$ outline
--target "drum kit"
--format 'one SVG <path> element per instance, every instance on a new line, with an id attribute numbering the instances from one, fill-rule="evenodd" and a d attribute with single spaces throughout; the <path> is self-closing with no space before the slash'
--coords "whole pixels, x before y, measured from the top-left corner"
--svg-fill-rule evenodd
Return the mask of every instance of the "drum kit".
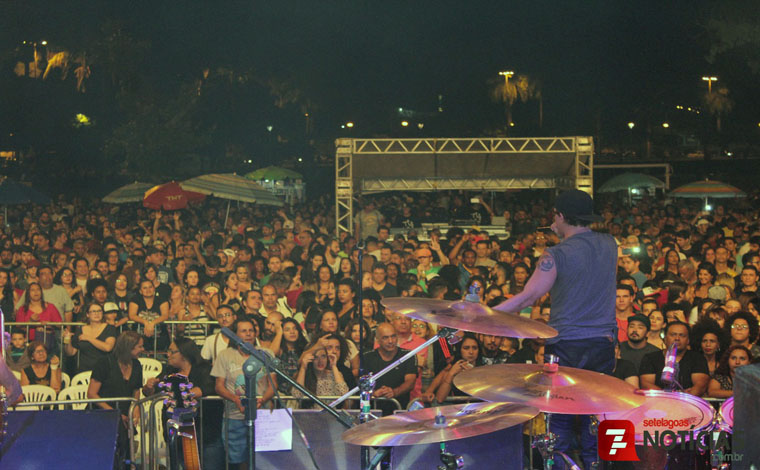
<path id="1" fill-rule="evenodd" d="M 377 447 L 386 452 L 395 446 L 440 443 L 440 458 L 443 464 L 437 467 L 444 470 L 463 468 L 463 458 L 446 452 L 446 442 L 490 433 L 530 421 L 542 412 L 546 427 L 545 432 L 533 438 L 531 445 L 540 452 L 545 468 L 551 470 L 556 458 L 561 458 L 570 469 L 580 468 L 569 457 L 555 448 L 557 437 L 551 430 L 551 414 L 592 415 L 592 433 L 599 421 L 610 419 L 627 419 L 635 423 L 637 447 L 643 444 L 645 434 L 644 423 L 667 424 L 676 421 L 695 436 L 706 430 L 730 431 L 733 425 L 733 399 L 727 400 L 717 415 L 710 404 L 700 398 L 683 393 L 638 389 L 623 381 L 601 373 L 558 365 L 555 355 L 545 355 L 545 364 L 498 364 L 478 367 L 461 372 L 453 379 L 456 388 L 484 402 L 419 409 L 368 421 L 344 432 L 342 440 L 355 445 Z M 557 331 L 543 323 L 491 309 L 475 301 L 451 301 L 411 298 L 389 298 L 382 301 L 390 310 L 440 326 L 438 335 L 407 355 L 410 359 L 420 350 L 440 338 L 456 341 L 455 330 L 519 338 L 550 338 L 557 335 Z M 718 461 L 703 468 L 726 469 Z M 664 424 L 661 428 L 647 426 L 646 431 L 665 430 Z M 376 457 L 367 468 L 373 468 L 380 460 Z M 658 468 L 675 468 L 664 461 Z M 681 428 L 669 426 L 668 430 L 678 432 Z M 600 467 L 595 462 L 591 468 Z M 668 420 L 652 420 L 664 417 Z"/>

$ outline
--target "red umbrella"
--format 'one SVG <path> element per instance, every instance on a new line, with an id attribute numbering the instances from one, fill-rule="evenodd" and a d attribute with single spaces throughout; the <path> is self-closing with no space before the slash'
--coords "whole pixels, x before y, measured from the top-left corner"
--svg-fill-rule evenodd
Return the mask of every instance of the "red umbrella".
<path id="1" fill-rule="evenodd" d="M 185 209 L 190 202 L 198 202 L 204 199 L 205 195 L 200 193 L 183 190 L 177 182 L 171 182 L 156 186 L 146 191 L 143 200 L 143 205 L 148 208 L 156 210 L 172 210 Z"/>

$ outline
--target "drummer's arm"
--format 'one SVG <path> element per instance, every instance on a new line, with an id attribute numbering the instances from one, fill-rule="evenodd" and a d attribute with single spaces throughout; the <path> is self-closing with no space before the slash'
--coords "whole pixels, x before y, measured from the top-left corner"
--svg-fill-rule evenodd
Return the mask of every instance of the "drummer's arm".
<path id="1" fill-rule="evenodd" d="M 691 377 L 693 384 L 693 386 L 683 391 L 686 393 L 697 396 L 701 396 L 705 394 L 710 378 L 708 374 L 700 373 L 692 373 Z"/>
<path id="2" fill-rule="evenodd" d="M 656 378 L 656 374 L 641 374 L 640 377 L 640 383 L 641 389 L 649 389 L 660 390 L 662 389 L 655 384 Z"/>
<path id="3" fill-rule="evenodd" d="M 539 299 L 549 291 L 555 282 L 557 275 L 555 260 L 549 252 L 545 251 L 541 256 L 537 264 L 537 268 L 528 281 L 523 291 L 502 303 L 494 307 L 494 309 L 506 312 L 513 313 L 518 312 L 525 308 L 530 307 Z"/>
<path id="4" fill-rule="evenodd" d="M 714 398 L 729 398 L 733 396 L 733 390 L 722 390 L 720 383 L 716 379 L 712 378 L 709 382 L 708 391 L 708 396 Z"/>

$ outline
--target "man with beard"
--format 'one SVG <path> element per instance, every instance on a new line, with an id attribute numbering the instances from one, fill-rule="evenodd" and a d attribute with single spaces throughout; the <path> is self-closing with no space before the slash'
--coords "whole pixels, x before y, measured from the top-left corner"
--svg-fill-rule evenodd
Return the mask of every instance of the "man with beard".
<path id="1" fill-rule="evenodd" d="M 629 317 L 627 330 L 628 340 L 624 342 L 620 343 L 620 358 L 634 363 L 637 373 L 642 359 L 648 353 L 659 351 L 657 347 L 648 342 L 648 333 L 651 327 L 649 318 L 641 314 L 637 314 Z"/>
<path id="2" fill-rule="evenodd" d="M 477 338 L 480 344 L 480 357 L 485 365 L 500 364 L 506 364 L 511 354 L 500 349 L 503 339 L 502 337 L 492 335 L 478 334 Z"/>
<path id="3" fill-rule="evenodd" d="M 263 348 L 271 350 L 276 354 L 279 352 L 283 333 L 282 324 L 283 316 L 280 312 L 276 311 L 270 313 L 266 318 L 264 322 L 264 327 L 261 332 L 260 344 Z"/>

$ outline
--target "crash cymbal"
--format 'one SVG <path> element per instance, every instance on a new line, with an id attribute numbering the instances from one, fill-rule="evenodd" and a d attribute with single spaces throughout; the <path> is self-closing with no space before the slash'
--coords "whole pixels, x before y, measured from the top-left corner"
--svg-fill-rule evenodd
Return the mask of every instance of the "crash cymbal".
<path id="1" fill-rule="evenodd" d="M 426 322 L 450 328 L 491 335 L 524 338 L 551 338 L 559 334 L 556 330 L 543 323 L 525 318 L 515 314 L 511 314 L 495 310 L 476 302 L 462 301 L 452 301 L 407 297 L 383 298 L 382 304 L 391 310 Z"/>
<path id="2" fill-rule="evenodd" d="M 645 397 L 634 393 L 635 387 L 619 379 L 601 373 L 569 367 L 556 366 L 557 372 L 546 371 L 542 365 L 530 364 L 498 364 L 468 369 L 456 375 L 453 382 L 460 390 L 473 396 L 487 401 L 520 403 L 536 407 L 543 412 L 565 414 L 595 414 L 629 410 L 644 404 Z"/>
<path id="3" fill-rule="evenodd" d="M 393 415 L 370 421 L 345 431 L 342 436 L 343 441 L 353 444 L 367 446 L 400 446 L 418 444 L 436 443 L 476 436 L 493 432 L 526 422 L 538 414 L 538 409 L 530 406 L 511 403 L 470 403 L 423 409 Z"/>

